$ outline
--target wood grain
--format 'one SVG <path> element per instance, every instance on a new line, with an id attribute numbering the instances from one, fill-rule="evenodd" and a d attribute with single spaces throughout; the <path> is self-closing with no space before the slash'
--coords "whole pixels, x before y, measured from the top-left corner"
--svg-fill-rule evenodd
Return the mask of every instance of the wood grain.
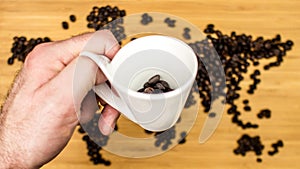
<path id="1" fill-rule="evenodd" d="M 300 81 L 300 49 L 298 45 L 300 41 L 300 0 L 272 0 L 268 1 L 256 0 L 247 1 L 239 0 L 213 0 L 209 1 L 197 0 L 178 1 L 174 0 L 155 1 L 139 0 L 130 1 L 120 0 L 83 1 L 75 0 L 1 0 L 0 5 L 0 98 L 2 103 L 17 71 L 21 68 L 22 64 L 18 62 L 12 66 L 7 66 L 7 59 L 10 55 L 10 49 L 13 37 L 23 35 L 29 37 L 41 37 L 48 36 L 55 40 L 64 39 L 74 35 L 88 31 L 85 19 L 89 11 L 95 6 L 116 5 L 125 10 L 130 14 L 152 11 L 169 13 L 186 19 L 201 29 L 209 23 L 214 23 L 218 29 L 228 33 L 234 30 L 238 33 L 247 33 L 255 37 L 260 36 L 271 38 L 280 32 L 283 40 L 292 39 L 295 43 L 293 50 L 289 52 L 282 66 L 267 71 L 263 71 L 261 76 L 262 82 L 254 95 L 249 96 L 243 91 L 242 96 L 249 99 L 253 112 L 242 117 L 246 119 L 255 122 L 261 126 L 256 130 L 244 131 L 232 124 L 229 116 L 225 114 L 217 130 L 209 141 L 200 145 L 197 140 L 205 117 L 203 113 L 199 113 L 197 123 L 188 135 L 186 144 L 177 146 L 168 152 L 156 157 L 140 159 L 123 158 L 105 151 L 102 153 L 104 158 L 111 160 L 112 164 L 109 168 L 127 169 L 134 168 L 144 169 L 149 168 L 170 168 L 213 169 L 226 168 L 230 169 L 255 168 L 273 169 L 277 168 L 296 169 L 300 168 L 298 161 L 300 157 L 300 116 L 299 111 Z M 44 169 L 95 168 L 107 168 L 103 166 L 95 166 L 89 161 L 84 143 L 81 139 L 81 135 L 75 132 L 69 144 L 57 158 L 43 167 Z M 232 152 L 237 145 L 236 141 L 244 132 L 253 135 L 260 135 L 265 146 L 262 163 L 257 163 L 254 154 L 249 154 L 245 157 L 235 156 Z M 283 139 L 285 146 L 274 158 L 267 155 L 267 150 L 271 149 L 270 144 L 279 139 Z M 271 120 L 257 120 L 255 113 L 263 108 L 271 108 L 273 113 Z M 75 14 L 77 18 L 77 23 L 70 23 L 70 30 L 62 30 L 61 22 L 68 19 L 69 14 Z M 245 89 L 250 82 L 248 78 L 241 84 Z M 131 133 L 133 128 L 128 126 L 123 129 Z"/>

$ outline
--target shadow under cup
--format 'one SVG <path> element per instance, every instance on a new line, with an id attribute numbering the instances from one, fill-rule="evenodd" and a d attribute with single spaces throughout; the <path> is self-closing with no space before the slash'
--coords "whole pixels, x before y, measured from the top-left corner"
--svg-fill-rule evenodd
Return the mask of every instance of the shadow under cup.
<path id="1" fill-rule="evenodd" d="M 128 107 L 134 118 L 132 120 L 140 125 L 144 128 L 151 131 L 163 131 L 173 126 L 179 118 L 195 79 L 197 71 L 197 59 L 192 49 L 187 45 L 185 43 L 173 38 L 167 37 L 172 42 L 161 46 L 152 44 L 145 49 L 137 48 L 141 50 L 129 54 L 125 50 L 120 50 L 115 59 L 111 62 L 111 66 L 115 68 L 112 72 L 112 85 L 118 92 L 118 94 Z M 137 90 L 141 89 L 148 79 L 157 74 L 161 76 L 161 80 L 168 82 L 173 91 L 160 94 L 152 94 L 138 93 Z M 119 57 L 127 58 L 120 62 L 119 62 Z M 138 43 L 138 39 L 134 42 Z M 127 44 L 131 46 L 135 44 Z M 114 63 L 116 60 L 118 63 Z"/>

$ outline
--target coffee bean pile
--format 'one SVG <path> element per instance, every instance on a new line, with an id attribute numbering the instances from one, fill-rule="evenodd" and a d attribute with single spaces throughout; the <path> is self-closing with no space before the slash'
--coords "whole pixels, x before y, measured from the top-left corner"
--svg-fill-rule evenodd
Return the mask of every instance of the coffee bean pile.
<path id="1" fill-rule="evenodd" d="M 175 27 L 176 20 L 173 20 L 168 17 L 164 20 L 164 23 L 166 23 L 168 27 Z"/>
<path id="2" fill-rule="evenodd" d="M 165 131 L 161 132 L 156 132 L 155 135 L 156 140 L 154 144 L 156 147 L 160 147 L 161 145 L 161 150 L 165 151 L 165 150 L 169 149 L 168 148 L 172 143 L 172 139 L 175 139 L 176 134 L 175 127 L 176 126 L 174 126 L 169 129 Z"/>
<path id="3" fill-rule="evenodd" d="M 254 124 L 250 122 L 244 122 L 239 118 L 242 113 L 238 108 L 235 102 L 240 98 L 239 90 L 240 92 L 242 90 L 240 83 L 244 78 L 247 73 L 250 66 L 256 67 L 260 64 L 260 60 L 263 59 L 275 58 L 276 61 L 264 65 L 264 70 L 268 70 L 272 67 L 279 66 L 283 61 L 283 59 L 287 52 L 292 49 L 293 43 L 290 39 L 285 42 L 282 42 L 280 34 L 271 39 L 264 39 L 262 36 L 255 39 L 250 35 L 233 33 L 232 31 L 230 35 L 223 34 L 220 30 L 216 30 L 214 24 L 209 24 L 204 30 L 208 39 L 189 44 L 197 54 L 199 63 L 198 73 L 196 78 L 201 99 L 202 99 L 201 103 L 204 107 L 204 111 L 208 113 L 211 103 L 217 98 L 211 98 L 211 93 L 215 92 L 211 86 L 215 84 L 210 84 L 209 73 L 205 70 L 210 68 L 210 62 L 205 58 L 215 56 L 214 51 L 206 51 L 213 45 L 222 63 L 226 78 L 226 103 L 230 106 L 226 113 L 232 116 L 232 122 L 243 129 L 254 128 L 259 128 L 258 124 Z M 238 142 L 240 146 L 235 150 L 235 154 L 240 154 L 244 155 L 249 151 L 255 151 L 256 154 L 260 154 L 264 147 L 258 137 L 251 137 L 247 135 L 243 135 L 241 139 Z M 262 73 L 257 69 L 249 75 L 253 81 L 253 85 L 252 83 L 247 90 L 247 94 L 253 94 L 261 80 L 257 77 Z M 265 109 L 256 115 L 259 119 L 264 117 L 269 118 L 271 117 L 271 112 L 269 109 Z M 251 111 L 251 107 L 249 105 L 249 100 L 244 100 L 244 111 L 247 112 Z M 214 79 L 218 79 L 218 75 L 212 73 L 210 76 Z M 262 161 L 259 157 L 256 162 L 260 162 Z M 204 65 L 203 60 L 206 61 Z M 188 102 L 192 102 L 189 99 Z"/>
<path id="4" fill-rule="evenodd" d="M 190 30 L 190 28 L 184 28 L 184 31 L 182 35 L 184 39 L 188 40 L 191 39 Z"/>
<path id="5" fill-rule="evenodd" d="M 272 156 L 279 152 L 278 149 L 278 147 L 283 147 L 284 145 L 282 140 L 278 140 L 277 142 L 272 144 L 273 150 L 272 151 L 268 151 L 268 153 L 271 157 Z"/>
<path id="6" fill-rule="evenodd" d="M 142 20 L 140 21 L 142 25 L 147 25 L 152 22 L 153 22 L 153 18 L 147 13 L 144 13 L 142 16 Z"/>
<path id="7" fill-rule="evenodd" d="M 104 7 L 100 7 L 94 6 L 92 10 L 86 18 L 86 19 L 88 22 L 87 27 L 95 30 L 99 30 L 101 28 L 105 25 L 114 20 L 118 18 L 126 16 L 126 11 L 124 10 L 120 10 L 117 6 L 113 7 L 112 7 L 109 5 L 108 5 Z"/>
<path id="8" fill-rule="evenodd" d="M 165 81 L 160 79 L 160 75 L 157 74 L 150 78 L 143 86 L 143 88 L 139 89 L 138 92 L 141 92 L 149 94 L 158 94 L 167 92 L 172 91 L 174 90 L 169 86 L 168 82 Z"/>
<path id="9" fill-rule="evenodd" d="M 109 137 L 102 134 L 99 130 L 98 126 L 98 122 L 100 115 L 101 114 L 95 114 L 92 120 L 86 124 L 82 126 L 81 125 L 77 132 L 84 134 L 84 135 L 82 138 L 82 140 L 86 142 L 87 147 L 88 151 L 88 156 L 90 156 L 90 161 L 92 161 L 95 165 L 99 164 L 103 164 L 107 166 L 111 165 L 111 162 L 107 160 L 103 159 L 103 158 L 100 152 L 103 149 L 100 147 L 107 145 L 107 140 L 108 142 Z M 85 128 L 87 132 L 88 130 L 88 135 L 87 135 L 84 130 Z"/>
<path id="10" fill-rule="evenodd" d="M 11 50 L 12 56 L 8 58 L 7 62 L 10 66 L 11 65 L 13 64 L 15 59 L 16 59 L 19 61 L 24 62 L 28 53 L 30 53 L 36 45 L 47 42 L 51 42 L 50 38 L 46 37 L 42 38 L 38 38 L 34 39 L 35 38 L 28 39 L 24 36 L 17 37 L 17 36 L 13 38 L 13 42 Z"/>
<path id="11" fill-rule="evenodd" d="M 263 155 L 262 154 L 262 152 L 264 148 L 264 145 L 262 145 L 261 141 L 259 136 L 256 136 L 252 137 L 246 134 L 244 134 L 237 142 L 238 144 L 238 146 L 235 150 L 234 148 L 234 153 L 237 155 L 241 154 L 239 155 L 245 156 L 247 152 L 254 151 L 257 156 Z M 261 162 L 261 160 L 259 157 L 260 160 L 256 160 L 259 162 Z"/>

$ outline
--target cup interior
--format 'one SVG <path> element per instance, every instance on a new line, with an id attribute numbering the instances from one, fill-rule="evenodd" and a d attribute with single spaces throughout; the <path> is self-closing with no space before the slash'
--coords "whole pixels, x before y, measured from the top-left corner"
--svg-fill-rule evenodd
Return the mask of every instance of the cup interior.
<path id="1" fill-rule="evenodd" d="M 112 73 L 114 83 L 122 86 L 127 89 L 135 91 L 143 87 L 143 84 L 151 77 L 157 74 L 161 75 L 161 79 L 168 82 L 171 88 L 177 89 L 194 80 L 197 68 L 197 61 L 193 50 L 187 45 L 185 43 L 174 38 L 157 35 L 151 35 L 153 36 L 148 36 L 137 39 L 129 43 L 119 51 L 111 63 L 113 68 Z"/>

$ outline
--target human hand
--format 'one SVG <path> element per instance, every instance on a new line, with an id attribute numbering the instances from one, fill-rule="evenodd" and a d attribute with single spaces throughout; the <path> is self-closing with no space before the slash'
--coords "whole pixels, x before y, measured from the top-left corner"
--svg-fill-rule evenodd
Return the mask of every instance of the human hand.
<path id="1" fill-rule="evenodd" d="M 85 57 L 77 57 L 83 49 L 105 55 L 111 60 L 120 48 L 117 41 L 109 31 L 99 31 L 95 33 L 90 33 L 74 37 L 70 39 L 62 41 L 46 43 L 38 45 L 27 57 L 25 62 L 20 72 L 16 78 L 7 98 L 3 105 L 3 109 L 0 115 L 0 168 L 38 168 L 50 161 L 64 148 L 70 139 L 75 128 L 79 121 L 76 112 L 81 111 L 80 115 L 81 120 L 86 121 L 92 118 L 92 114 L 96 110 L 89 110 L 87 105 L 87 110 L 80 109 L 81 105 L 88 104 L 89 97 L 87 95 L 94 85 L 102 83 L 106 81 L 105 77 L 94 62 Z M 119 113 L 114 109 L 108 105 L 106 105 L 99 120 L 99 127 L 101 132 L 106 135 L 110 133 L 114 127 L 116 119 L 119 117 Z M 78 64 L 83 65 L 85 69 L 79 73 L 83 76 L 80 82 L 76 82 L 80 90 L 73 90 L 74 72 Z M 90 46 L 85 46 L 87 42 L 90 38 L 94 38 L 94 45 Z"/>

